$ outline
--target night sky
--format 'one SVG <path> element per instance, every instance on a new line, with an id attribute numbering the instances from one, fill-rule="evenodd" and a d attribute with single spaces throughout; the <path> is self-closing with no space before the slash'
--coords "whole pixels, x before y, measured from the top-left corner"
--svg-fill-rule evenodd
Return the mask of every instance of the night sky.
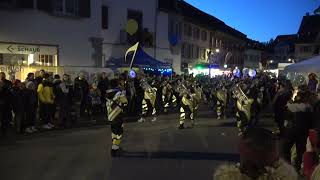
<path id="1" fill-rule="evenodd" d="M 223 21 L 228 25 L 246 34 L 249 38 L 263 42 L 269 41 L 271 38 L 275 38 L 277 35 L 297 33 L 303 16 L 309 11 L 311 15 L 315 9 L 320 5 L 320 0 L 184 0 L 187 2 L 207 13 L 212 15 Z"/>

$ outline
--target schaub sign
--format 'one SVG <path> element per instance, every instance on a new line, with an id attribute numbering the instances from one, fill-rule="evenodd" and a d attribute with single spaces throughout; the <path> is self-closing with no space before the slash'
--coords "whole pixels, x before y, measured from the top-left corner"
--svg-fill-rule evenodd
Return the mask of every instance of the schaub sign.
<path id="1" fill-rule="evenodd" d="M 9 43 L 0 43 L 0 53 L 9 54 L 41 54 L 52 55 L 56 55 L 57 53 L 57 49 L 55 46 L 51 46 L 33 45 L 29 45 Z"/>

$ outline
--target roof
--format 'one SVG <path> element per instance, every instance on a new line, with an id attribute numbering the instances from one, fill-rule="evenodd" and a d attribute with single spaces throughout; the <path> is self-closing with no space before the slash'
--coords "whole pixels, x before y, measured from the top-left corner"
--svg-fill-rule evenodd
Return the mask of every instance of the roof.
<path id="1" fill-rule="evenodd" d="M 274 43 L 278 43 L 286 41 L 295 41 L 297 38 L 297 34 L 290 34 L 288 35 L 278 35 L 274 41 Z"/>
<path id="2" fill-rule="evenodd" d="M 189 21 L 212 30 L 218 30 L 224 32 L 225 32 L 234 36 L 245 40 L 247 36 L 239 31 L 227 25 L 222 21 L 215 17 L 202 11 L 182 0 L 159 0 L 159 10 L 164 11 L 168 11 L 175 12 L 182 15 L 185 18 Z"/>
<path id="3" fill-rule="evenodd" d="M 316 14 L 314 15 L 307 15 L 303 17 L 298 33 L 299 34 L 315 33 L 320 32 L 320 15 Z"/>

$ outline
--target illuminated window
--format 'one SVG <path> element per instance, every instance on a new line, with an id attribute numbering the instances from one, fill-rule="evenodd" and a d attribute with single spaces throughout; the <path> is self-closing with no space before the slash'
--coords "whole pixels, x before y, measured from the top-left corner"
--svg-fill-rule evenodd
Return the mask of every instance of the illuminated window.
<path id="1" fill-rule="evenodd" d="M 55 59 L 53 55 L 39 55 L 39 59 L 38 64 L 42 66 L 55 66 L 56 62 L 55 64 Z"/>

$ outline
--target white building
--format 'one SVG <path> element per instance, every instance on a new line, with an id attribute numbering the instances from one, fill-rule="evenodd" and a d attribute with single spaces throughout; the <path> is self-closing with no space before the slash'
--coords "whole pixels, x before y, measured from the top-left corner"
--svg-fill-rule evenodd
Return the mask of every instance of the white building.
<path id="1" fill-rule="evenodd" d="M 113 58 L 119 58 L 123 57 L 130 44 L 129 42 L 137 41 L 141 42 L 146 33 L 150 36 L 151 44 L 142 48 L 150 55 L 156 59 L 167 62 L 172 63 L 176 72 L 180 73 L 180 61 L 173 61 L 177 55 L 172 55 L 169 47 L 168 36 L 168 14 L 158 10 L 157 0 L 134 0 L 134 4 L 132 0 L 53 0 L 49 1 L 37 0 L 6 0 L 0 2 L 0 19 L 2 23 L 0 30 L 0 65 L 13 65 L 23 67 L 27 66 L 32 69 L 36 69 L 45 68 L 42 66 L 54 67 L 80 69 L 74 67 L 99 68 L 105 67 L 105 62 Z M 135 19 L 139 25 L 139 29 L 133 38 L 128 36 L 125 30 L 128 19 Z"/>
<path id="2" fill-rule="evenodd" d="M 0 65 L 1 71 L 8 71 L 13 69 L 23 72 L 19 75 L 24 78 L 27 72 L 43 69 L 51 70 L 55 73 L 75 73 L 83 69 L 94 72 L 107 70 L 107 60 L 123 58 L 127 49 L 136 42 L 140 42 L 142 49 L 155 59 L 172 64 L 174 71 L 179 74 L 181 73 L 181 63 L 207 62 L 209 50 L 219 48 L 221 53 L 232 52 L 232 65 L 241 63 L 245 35 L 229 27 L 219 20 L 193 7 L 182 1 L 170 0 L 44 0 L 1 0 L 0 5 L 0 20 L 2 24 L 0 31 Z M 137 32 L 133 35 L 129 35 L 126 31 L 126 26 L 129 19 L 133 19 L 139 24 Z M 169 44 L 169 38 L 174 33 L 179 36 L 181 41 L 176 45 Z M 191 19 L 186 8 L 191 8 L 192 12 L 200 12 L 201 17 Z M 176 7 L 181 8 L 185 12 L 178 12 Z M 188 25 L 191 25 L 191 34 Z"/>

